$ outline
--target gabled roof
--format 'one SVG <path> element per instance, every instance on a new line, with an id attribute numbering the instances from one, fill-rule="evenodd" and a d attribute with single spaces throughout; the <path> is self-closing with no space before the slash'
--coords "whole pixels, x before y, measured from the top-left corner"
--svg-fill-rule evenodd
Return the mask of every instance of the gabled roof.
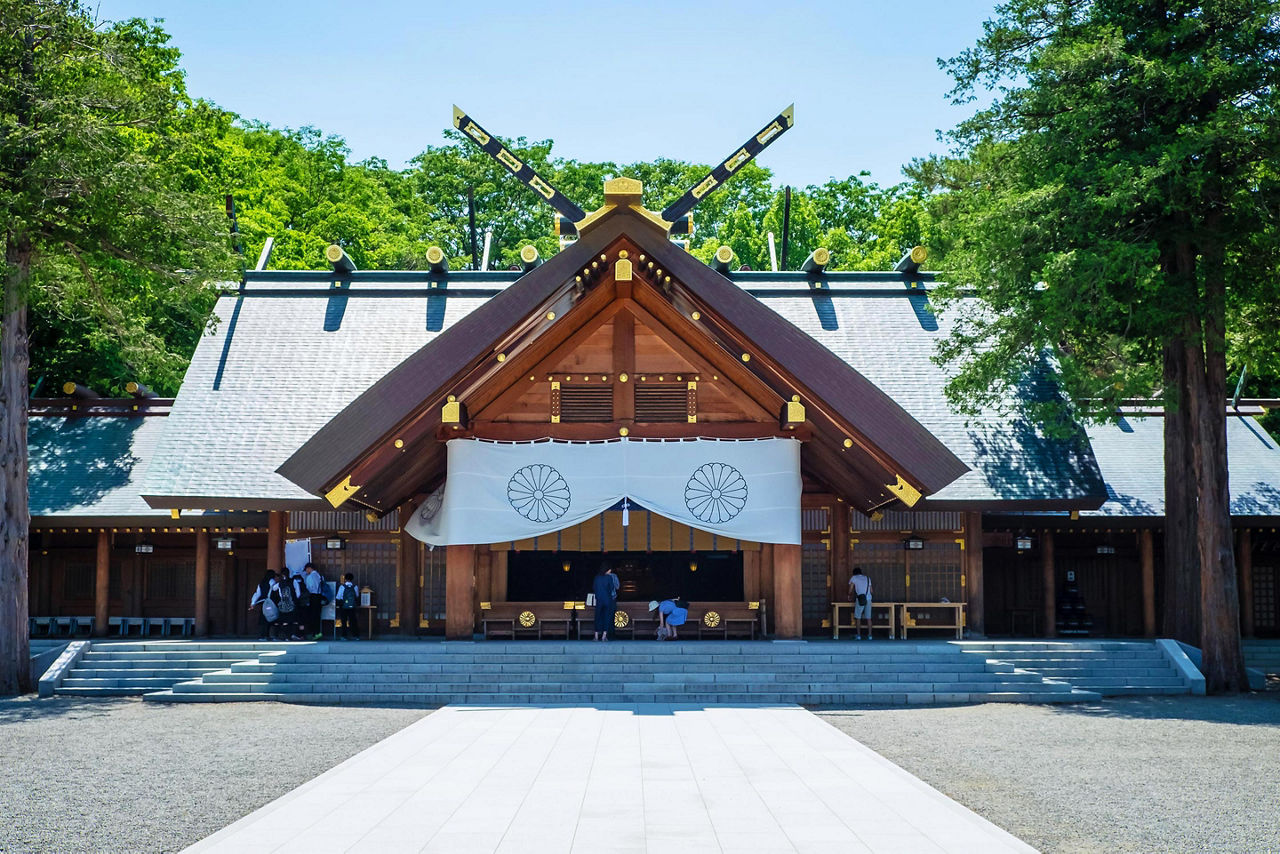
<path id="1" fill-rule="evenodd" d="M 924 494 L 936 492 L 968 469 L 962 462 L 887 395 L 833 353 L 725 278 L 669 242 L 666 235 L 633 210 L 620 208 L 604 216 L 582 240 L 530 274 L 420 350 L 357 398 L 286 462 L 279 472 L 317 495 L 346 483 L 359 504 L 390 509 L 422 487 L 400 482 L 374 490 L 365 484 L 412 466 L 415 473 L 424 469 L 420 447 L 411 444 L 429 434 L 421 427 L 468 370 L 473 372 L 496 353 L 557 332 L 546 309 L 554 305 L 570 308 L 560 322 L 567 325 L 578 295 L 587 306 L 590 292 L 575 285 L 576 271 L 610 256 L 604 251 L 623 239 L 639 259 L 649 258 L 646 276 L 637 276 L 637 303 L 648 293 L 650 309 L 678 316 L 688 338 L 696 345 L 745 356 L 735 370 L 747 370 L 780 394 L 779 404 L 796 391 L 812 412 L 810 420 L 831 434 L 823 464 L 829 471 L 848 466 L 859 470 L 841 491 L 865 510 L 893 499 L 886 485 L 902 479 Z M 671 303 L 654 299 L 659 287 L 670 294 Z M 394 430 L 398 449 L 407 456 L 390 452 L 390 435 Z M 842 457 L 841 440 L 856 451 Z M 700 325 L 686 320 L 695 306 Z M 663 278 L 652 273 L 655 264 L 667 272 Z M 653 275 L 652 288 L 642 287 L 646 277 Z M 816 444 L 805 448 L 811 456 L 818 453 Z"/>
<path id="2" fill-rule="evenodd" d="M 201 340 L 141 488 L 152 507 L 319 508 L 328 505 L 275 470 L 365 390 L 484 303 L 501 299 L 513 282 L 530 280 L 517 272 L 452 272 L 442 279 L 426 271 L 360 272 L 340 278 L 327 271 L 250 272 L 241 291 L 218 300 L 216 327 Z M 777 313 L 889 396 L 971 469 L 919 505 L 953 501 L 971 506 L 1075 509 L 1099 505 L 1106 497 L 1105 487 L 1089 471 L 1094 464 L 1088 452 L 1042 438 L 1034 428 L 989 412 L 969 419 L 952 411 L 942 392 L 947 374 L 930 361 L 935 345 L 949 331 L 949 320 L 928 310 L 929 274 L 919 274 L 915 289 L 897 273 L 829 273 L 818 290 L 804 273 L 732 273 L 724 284 L 768 312 Z M 568 249 L 533 272 L 550 268 Z M 406 377 L 406 393 L 416 389 Z"/>

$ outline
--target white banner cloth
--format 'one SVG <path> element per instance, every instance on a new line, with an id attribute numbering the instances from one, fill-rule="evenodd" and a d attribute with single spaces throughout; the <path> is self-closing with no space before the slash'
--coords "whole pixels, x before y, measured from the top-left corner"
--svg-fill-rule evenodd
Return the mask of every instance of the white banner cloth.
<path id="1" fill-rule="evenodd" d="M 799 544 L 801 540 L 800 443 L 794 439 L 737 440 L 701 439 L 673 441 L 620 440 L 580 443 L 548 440 L 506 443 L 472 439 L 450 440 L 447 445 L 447 478 L 444 486 L 425 501 L 405 528 L 413 537 L 433 545 L 497 543 L 525 539 L 568 528 L 601 513 L 625 497 L 662 516 L 718 535 L 760 542 Z"/>

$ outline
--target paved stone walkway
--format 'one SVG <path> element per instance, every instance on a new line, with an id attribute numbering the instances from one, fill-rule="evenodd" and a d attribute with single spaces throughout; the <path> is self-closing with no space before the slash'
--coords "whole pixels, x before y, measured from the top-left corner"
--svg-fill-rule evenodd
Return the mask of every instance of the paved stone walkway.
<path id="1" fill-rule="evenodd" d="M 193 852 L 521 852 L 863 852 L 1025 852 L 1033 849 L 799 707 L 634 705 L 600 707 L 445 707 L 188 849 Z"/>

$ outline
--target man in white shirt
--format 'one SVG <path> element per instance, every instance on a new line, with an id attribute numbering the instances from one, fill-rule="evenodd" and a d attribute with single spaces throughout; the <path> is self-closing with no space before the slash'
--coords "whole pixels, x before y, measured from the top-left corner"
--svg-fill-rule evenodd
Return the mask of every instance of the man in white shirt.
<path id="1" fill-rule="evenodd" d="M 321 611 L 323 604 L 323 579 L 312 563 L 308 562 L 304 567 L 303 583 L 309 596 L 306 608 L 306 623 L 304 637 L 309 637 L 314 640 L 322 639 L 321 626 Z"/>
<path id="2" fill-rule="evenodd" d="M 865 619 L 868 639 L 871 639 L 872 584 L 870 578 L 864 574 L 860 567 L 855 567 L 849 581 L 849 588 L 850 600 L 853 604 L 853 620 L 857 640 L 862 638 L 860 619 Z"/>

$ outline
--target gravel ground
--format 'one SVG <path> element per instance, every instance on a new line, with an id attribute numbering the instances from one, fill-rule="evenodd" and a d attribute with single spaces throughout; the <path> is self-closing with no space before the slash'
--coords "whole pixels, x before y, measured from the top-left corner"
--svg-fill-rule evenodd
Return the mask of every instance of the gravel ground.
<path id="1" fill-rule="evenodd" d="M 1047 852 L 1280 852 L 1280 692 L 1232 698 L 1162 697 L 1111 699 L 1095 704 L 1054 706 L 987 704 L 982 706 L 816 710 L 824 719 L 1024 841 Z"/>
<path id="2" fill-rule="evenodd" d="M 362 750 L 430 713 L 430 709 L 316 707 L 270 703 L 169 705 L 144 703 L 140 700 L 25 699 L 0 700 L 0 852 L 172 852 L 184 848 L 267 803 Z"/>
<path id="3" fill-rule="evenodd" d="M 819 709 L 823 718 L 1002 827 L 1046 852 L 1280 852 L 1280 691 L 1238 698 L 1139 698 L 1070 706 L 990 705 L 954 707 Z M 0 852 L 91 852 L 177 851 L 267 803 L 372 744 L 430 713 L 430 709 L 313 707 L 278 704 L 145 705 L 140 700 L 0 699 Z"/>

